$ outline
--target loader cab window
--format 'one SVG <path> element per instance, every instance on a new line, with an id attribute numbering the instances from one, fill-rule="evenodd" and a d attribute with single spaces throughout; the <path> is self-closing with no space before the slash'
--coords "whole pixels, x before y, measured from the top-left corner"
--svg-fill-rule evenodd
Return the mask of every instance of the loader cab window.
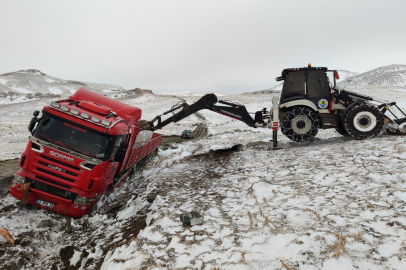
<path id="1" fill-rule="evenodd" d="M 286 74 L 282 91 L 281 96 L 281 103 L 287 102 L 295 100 L 304 99 L 308 100 L 312 102 L 317 106 L 320 100 L 324 100 L 331 101 L 332 97 L 331 92 L 327 78 L 326 73 L 322 70 L 307 70 L 302 71 L 293 71 Z"/>
<path id="2" fill-rule="evenodd" d="M 295 72 L 290 72 L 286 74 L 285 78 L 281 95 L 281 102 L 284 102 L 284 100 L 289 99 L 286 101 L 298 99 L 303 99 L 305 90 L 304 87 L 306 77 L 305 75 L 305 71 L 293 71 Z"/>
<path id="3" fill-rule="evenodd" d="M 328 82 L 327 77 L 325 72 L 321 70 L 316 70 L 318 71 L 312 71 L 308 72 L 307 79 L 307 95 L 308 93 L 310 99 L 324 99 L 331 100 L 331 92 Z"/>

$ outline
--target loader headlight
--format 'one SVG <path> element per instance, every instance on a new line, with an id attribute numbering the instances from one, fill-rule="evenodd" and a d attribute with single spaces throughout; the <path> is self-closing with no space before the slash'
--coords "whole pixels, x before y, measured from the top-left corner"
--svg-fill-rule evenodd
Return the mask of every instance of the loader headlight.
<path id="1" fill-rule="evenodd" d="M 14 173 L 14 182 L 15 182 L 22 185 L 24 184 L 25 180 L 24 178 L 20 176 L 16 173 Z"/>

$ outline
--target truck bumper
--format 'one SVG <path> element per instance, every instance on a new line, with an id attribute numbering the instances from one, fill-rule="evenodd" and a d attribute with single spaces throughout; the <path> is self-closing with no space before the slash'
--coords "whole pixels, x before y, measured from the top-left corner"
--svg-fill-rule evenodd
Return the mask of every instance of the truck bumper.
<path id="1" fill-rule="evenodd" d="M 93 206 L 96 202 L 92 205 L 81 205 L 52 195 L 35 190 L 30 190 L 29 196 L 28 203 L 37 207 L 41 208 L 75 218 L 79 218 L 89 213 Z M 12 180 L 12 184 L 10 190 L 11 195 L 15 198 L 19 200 L 23 200 L 23 195 L 21 189 L 22 185 Z M 53 204 L 53 207 L 49 207 L 39 204 L 37 200 L 40 200 L 49 203 Z"/>

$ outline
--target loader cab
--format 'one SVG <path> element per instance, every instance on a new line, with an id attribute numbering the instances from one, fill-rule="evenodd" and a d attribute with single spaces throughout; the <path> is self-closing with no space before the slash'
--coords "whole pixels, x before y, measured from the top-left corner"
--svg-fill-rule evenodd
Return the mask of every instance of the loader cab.
<path id="1" fill-rule="evenodd" d="M 307 67 L 303 68 L 286 69 L 282 71 L 282 76 L 275 79 L 278 81 L 284 80 L 281 96 L 280 104 L 298 100 L 307 100 L 311 102 L 319 109 L 328 109 L 329 105 L 332 100 L 332 95 L 331 90 L 326 72 L 328 68 L 322 67 Z"/>

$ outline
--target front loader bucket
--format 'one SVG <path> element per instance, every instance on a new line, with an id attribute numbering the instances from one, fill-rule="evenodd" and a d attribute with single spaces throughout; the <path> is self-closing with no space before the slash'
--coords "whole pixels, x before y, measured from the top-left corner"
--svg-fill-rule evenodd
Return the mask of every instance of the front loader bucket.
<path id="1" fill-rule="evenodd" d="M 406 134 L 406 118 L 399 119 L 397 120 L 391 121 L 386 118 L 385 120 L 384 131 L 386 134 L 395 135 L 399 135 Z"/>
<path id="2" fill-rule="evenodd" d="M 399 135 L 406 134 L 406 114 L 396 105 L 396 101 L 388 104 L 382 105 L 382 109 L 381 111 L 385 118 L 384 132 L 387 134 L 394 135 Z M 395 111 L 391 111 L 392 106 L 396 107 Z"/>

